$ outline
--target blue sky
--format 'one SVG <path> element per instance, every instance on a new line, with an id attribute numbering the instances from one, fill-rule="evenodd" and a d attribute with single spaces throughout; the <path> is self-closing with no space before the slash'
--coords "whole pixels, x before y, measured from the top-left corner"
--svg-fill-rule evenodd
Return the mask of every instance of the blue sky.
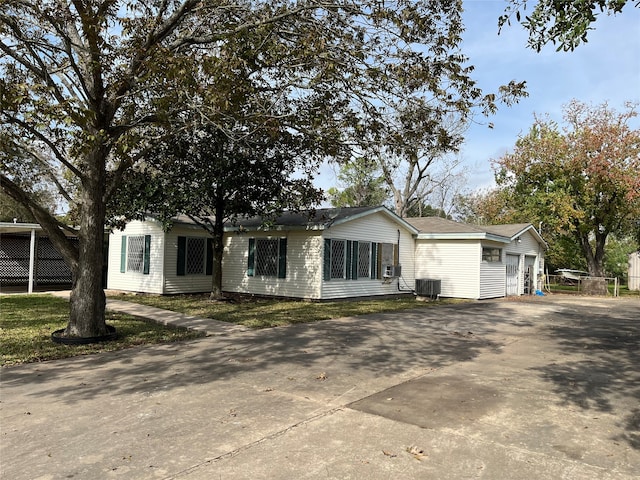
<path id="1" fill-rule="evenodd" d="M 489 119 L 495 125 L 492 130 L 480 124 L 470 127 L 462 154 L 470 179 L 469 188 L 480 188 L 493 185 L 493 172 L 490 166 L 490 159 L 499 157 L 514 146 L 518 136 L 527 132 L 533 122 L 533 114 L 547 114 L 558 122 L 562 122 L 562 108 L 572 99 L 598 104 L 605 102 L 617 109 L 622 109 L 625 101 L 640 101 L 640 8 L 635 8 L 632 0 L 618 16 L 600 15 L 588 37 L 588 43 L 580 45 L 574 52 L 556 52 L 554 45 L 548 45 L 539 53 L 526 47 L 527 34 L 519 24 L 514 23 L 497 35 L 497 19 L 503 10 L 505 2 L 501 0 L 464 0 L 466 32 L 462 49 L 476 68 L 475 77 L 484 91 L 492 91 L 511 80 L 526 80 L 529 96 L 513 107 L 505 107 Z M 640 120 L 634 124 L 640 129 Z"/>
<path id="2" fill-rule="evenodd" d="M 466 29 L 462 51 L 469 59 L 469 64 L 475 66 L 474 78 L 485 93 L 496 92 L 499 86 L 513 80 L 526 80 L 529 96 L 513 107 L 502 107 L 496 115 L 488 119 L 477 119 L 495 124 L 493 130 L 482 124 L 472 125 L 467 133 L 467 139 L 460 156 L 469 179 L 468 190 L 474 190 L 494 186 L 490 159 L 498 158 L 513 147 L 519 135 L 527 132 L 532 124 L 534 113 L 547 115 L 561 123 L 563 106 L 573 99 L 596 104 L 607 102 L 616 109 L 622 109 L 624 101 L 640 101 L 640 8 L 634 7 L 634 0 L 630 0 L 622 14 L 615 16 L 600 15 L 588 37 L 588 43 L 580 45 L 574 52 L 556 52 L 553 45 L 546 46 L 539 54 L 526 47 L 527 34 L 521 26 L 515 22 L 498 34 L 497 21 L 505 6 L 505 0 L 464 0 L 464 18 Z M 331 167 L 322 170 L 315 184 L 325 189 L 335 185 L 336 179 Z M 640 120 L 634 125 L 640 129 Z"/>

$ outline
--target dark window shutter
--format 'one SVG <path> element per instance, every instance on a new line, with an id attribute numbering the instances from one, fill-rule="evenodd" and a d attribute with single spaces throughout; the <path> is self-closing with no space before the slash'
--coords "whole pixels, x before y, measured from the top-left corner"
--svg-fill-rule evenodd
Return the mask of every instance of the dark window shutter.
<path id="1" fill-rule="evenodd" d="M 377 259 L 376 278 L 381 280 L 382 276 L 382 244 L 378 242 L 377 247 Z"/>
<path id="2" fill-rule="evenodd" d="M 371 259 L 370 278 L 372 279 L 376 279 L 377 277 L 377 250 L 378 244 L 374 242 L 371 243 L 370 261 Z"/>
<path id="3" fill-rule="evenodd" d="M 186 273 L 186 237 L 179 236 L 178 239 L 177 265 L 177 276 L 184 276 Z"/>
<path id="4" fill-rule="evenodd" d="M 205 263 L 207 264 L 205 265 L 206 271 L 206 275 L 212 275 L 212 271 L 213 267 L 212 263 L 213 261 L 213 239 L 211 238 L 207 238 L 206 253 Z"/>
<path id="5" fill-rule="evenodd" d="M 120 268 L 120 272 L 125 274 L 126 270 L 126 256 L 127 242 L 127 238 L 124 234 L 121 238 L 121 251 Z"/>
<path id="6" fill-rule="evenodd" d="M 399 265 L 399 245 L 394 243 L 393 250 L 394 265 Z"/>
<path id="7" fill-rule="evenodd" d="M 287 238 L 279 238 L 278 269 L 278 278 L 286 278 L 286 264 L 287 242 Z"/>
<path id="8" fill-rule="evenodd" d="M 323 276 L 325 281 L 329 281 L 331 278 L 331 239 L 327 238 L 324 241 L 324 247 Z"/>
<path id="9" fill-rule="evenodd" d="M 248 255 L 248 259 L 247 276 L 254 276 L 255 260 L 255 238 L 249 238 Z"/>
<path id="10" fill-rule="evenodd" d="M 144 245 L 143 268 L 143 274 L 149 274 L 150 270 L 150 253 L 151 239 L 151 235 L 144 235 Z"/>
<path id="11" fill-rule="evenodd" d="M 352 280 L 358 280 L 358 272 L 359 250 L 359 245 L 358 241 L 352 241 L 352 248 L 353 252 L 352 257 L 352 261 L 350 267 L 352 271 L 351 276 Z"/>

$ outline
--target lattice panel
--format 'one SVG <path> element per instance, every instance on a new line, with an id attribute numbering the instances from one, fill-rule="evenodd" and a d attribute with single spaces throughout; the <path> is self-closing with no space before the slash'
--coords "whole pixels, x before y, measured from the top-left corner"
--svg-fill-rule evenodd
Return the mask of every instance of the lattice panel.
<path id="1" fill-rule="evenodd" d="M 10 284 L 28 282 L 29 268 L 29 260 L 30 238 L 25 236 L 9 236 L 3 235 L 0 241 L 0 282 Z"/>
<path id="2" fill-rule="evenodd" d="M 47 284 L 70 283 L 72 279 L 71 271 L 59 253 L 54 247 L 49 238 L 39 237 L 37 245 L 36 282 L 39 284 Z"/>
<path id="3" fill-rule="evenodd" d="M 367 242 L 360 242 L 358 245 L 358 277 L 362 278 L 366 278 L 370 276 L 370 263 L 371 265 L 370 254 L 371 244 Z"/>
<path id="4" fill-rule="evenodd" d="M 0 241 L 0 282 L 6 285 L 28 284 L 29 268 L 30 235 L 3 235 Z M 36 240 L 34 283 L 38 285 L 49 284 L 69 284 L 72 280 L 71 271 L 48 237 L 38 236 Z M 70 239 L 77 246 L 77 239 Z"/>
<path id="5" fill-rule="evenodd" d="M 331 240 L 331 278 L 344 278 L 344 269 L 346 250 L 345 246 L 346 242 L 341 240 Z"/>
<path id="6" fill-rule="evenodd" d="M 188 274 L 200 274 L 204 273 L 205 251 L 205 238 L 187 238 L 187 245 L 186 272 Z"/>
<path id="7" fill-rule="evenodd" d="M 256 239 L 256 274 L 266 276 L 277 276 L 278 272 L 278 240 L 264 239 Z"/>
<path id="8" fill-rule="evenodd" d="M 139 272 L 143 272 L 144 244 L 144 236 L 130 236 L 126 238 L 128 243 L 127 248 L 127 271 Z"/>

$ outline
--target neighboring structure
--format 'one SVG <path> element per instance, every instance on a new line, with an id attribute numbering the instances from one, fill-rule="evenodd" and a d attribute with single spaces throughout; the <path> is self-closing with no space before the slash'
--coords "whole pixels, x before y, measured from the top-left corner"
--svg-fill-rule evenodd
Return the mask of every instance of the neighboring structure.
<path id="1" fill-rule="evenodd" d="M 544 267 L 545 242 L 531 224 L 517 224 L 486 226 L 474 226 L 437 217 L 406 218 L 406 220 L 418 229 L 415 251 L 416 265 L 415 275 L 416 279 L 431 278 L 441 280 L 440 296 L 461 298 L 482 299 L 533 293 L 542 286 L 541 277 Z"/>
<path id="2" fill-rule="evenodd" d="M 286 213 L 266 225 L 258 218 L 242 220 L 225 229 L 225 246 L 222 269 L 222 290 L 230 292 L 312 299 L 331 299 L 406 293 L 414 291 L 417 279 L 437 279 L 441 289 L 440 296 L 479 299 L 532 293 L 540 287 L 538 276 L 543 270 L 545 243 L 531 224 L 476 227 L 435 217 L 403 219 L 384 207 L 358 207 L 337 209 L 319 209 L 311 216 L 304 213 Z M 207 232 L 186 217 L 177 218 L 171 230 L 165 233 L 159 222 L 148 216 L 144 221 L 129 222 L 124 231 L 112 231 L 109 254 L 108 289 L 167 294 L 210 291 L 212 286 L 211 265 L 211 241 Z"/>
<path id="3" fill-rule="evenodd" d="M 628 267 L 628 286 L 629 290 L 634 291 L 640 290 L 640 250 L 629 254 Z"/>
<path id="4" fill-rule="evenodd" d="M 24 288 L 30 293 L 38 286 L 71 286 L 71 272 L 60 254 L 46 235 L 42 235 L 42 227 L 38 224 L 0 222 L 0 287 L 17 286 Z"/>
<path id="5" fill-rule="evenodd" d="M 229 292 L 315 299 L 328 299 L 395 294 L 412 291 L 414 283 L 414 240 L 417 230 L 385 207 L 360 207 L 354 208 L 316 210 L 311 217 L 304 213 L 286 213 L 267 225 L 257 218 L 242 220 L 225 229 L 225 252 L 223 258 L 223 290 Z M 110 289 L 166 294 L 210 291 L 212 286 L 210 241 L 208 233 L 185 217 L 178 218 L 170 231 L 164 233 L 159 222 L 150 217 L 144 220 L 128 223 L 124 231 L 113 231 L 110 242 L 108 284 Z"/>

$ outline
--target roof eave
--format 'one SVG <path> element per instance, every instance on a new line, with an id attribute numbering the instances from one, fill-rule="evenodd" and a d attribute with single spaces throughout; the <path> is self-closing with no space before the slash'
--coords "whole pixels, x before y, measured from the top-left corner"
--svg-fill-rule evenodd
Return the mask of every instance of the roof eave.
<path id="1" fill-rule="evenodd" d="M 416 235 L 416 239 L 421 240 L 489 240 L 507 244 L 511 242 L 511 238 L 490 234 L 482 232 L 476 233 L 419 233 Z"/>

